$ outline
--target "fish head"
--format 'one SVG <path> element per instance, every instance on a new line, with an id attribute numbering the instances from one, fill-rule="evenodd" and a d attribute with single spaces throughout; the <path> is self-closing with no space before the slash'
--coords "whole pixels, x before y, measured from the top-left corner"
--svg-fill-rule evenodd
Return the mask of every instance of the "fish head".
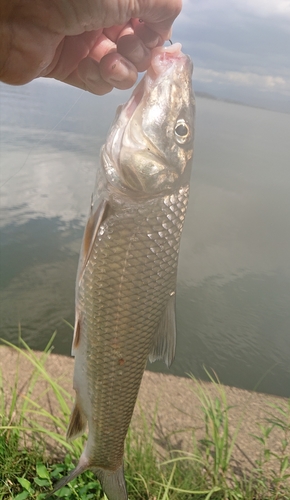
<path id="1" fill-rule="evenodd" d="M 193 151 L 195 102 L 192 87 L 192 77 L 193 65 L 190 57 L 181 53 L 181 44 L 175 44 L 169 47 L 159 47 L 153 50 L 151 65 L 142 79 L 133 92 L 128 102 L 119 108 L 115 119 L 102 152 L 102 162 L 105 170 L 108 183 L 121 192 L 133 198 L 157 196 L 168 193 L 183 184 L 189 182 Z"/>

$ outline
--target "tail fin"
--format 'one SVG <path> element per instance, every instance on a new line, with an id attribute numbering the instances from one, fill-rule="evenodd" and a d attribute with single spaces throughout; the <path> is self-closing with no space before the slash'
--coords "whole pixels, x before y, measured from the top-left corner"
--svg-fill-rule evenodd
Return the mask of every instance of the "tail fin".
<path id="1" fill-rule="evenodd" d="M 94 472 L 101 483 L 103 489 L 108 499 L 109 500 L 128 500 L 128 498 L 125 481 L 124 474 L 123 463 L 117 470 L 113 471 L 104 469 L 91 467 L 87 458 L 85 455 L 85 449 L 84 452 L 81 456 L 78 464 L 76 468 L 67 476 L 58 481 L 55 486 L 53 490 L 46 496 L 44 500 L 48 500 L 55 492 L 63 487 L 80 474 L 86 470 L 90 468 Z"/>
<path id="2" fill-rule="evenodd" d="M 44 499 L 44 500 L 48 500 L 54 493 L 63 487 L 78 476 L 78 475 L 82 473 L 89 468 L 89 464 L 84 454 L 82 454 L 80 458 L 79 462 L 75 469 L 73 469 L 69 475 L 64 477 L 59 481 L 56 484 L 54 488 Z"/>
<path id="3" fill-rule="evenodd" d="M 101 483 L 104 492 L 109 500 L 128 500 L 128 498 L 125 481 L 123 463 L 117 470 L 113 471 L 97 468 L 99 469 L 92 469 Z"/>

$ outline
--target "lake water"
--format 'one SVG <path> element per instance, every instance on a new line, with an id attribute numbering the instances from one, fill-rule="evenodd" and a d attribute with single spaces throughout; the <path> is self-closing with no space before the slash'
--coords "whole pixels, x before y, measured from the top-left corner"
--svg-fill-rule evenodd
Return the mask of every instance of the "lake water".
<path id="1" fill-rule="evenodd" d="M 290 397 L 290 115 L 197 97 L 195 156 L 191 182 L 191 198 L 182 241 L 177 290 L 178 337 L 176 358 L 169 372 L 178 375 L 189 373 L 204 378 L 204 367 L 215 370 L 222 383 Z M 99 98 L 59 84 L 37 81 L 20 88 L 0 86 L 1 154 L 1 271 L 0 294 L 1 337 L 17 343 L 19 324 L 24 338 L 34 349 L 43 349 L 56 329 L 55 352 L 69 355 L 73 332 L 64 321 L 74 322 L 74 284 L 82 233 L 88 210 L 97 167 L 100 147 L 103 143 L 118 104 L 126 100 L 126 93 L 114 92 L 108 96 Z M 162 363 L 155 363 L 149 369 L 167 371 Z"/>

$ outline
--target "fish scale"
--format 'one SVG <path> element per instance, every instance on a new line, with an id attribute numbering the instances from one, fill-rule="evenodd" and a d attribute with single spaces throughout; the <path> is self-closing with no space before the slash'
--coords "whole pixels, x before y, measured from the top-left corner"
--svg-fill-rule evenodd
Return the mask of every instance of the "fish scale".
<path id="1" fill-rule="evenodd" d="M 83 339 L 88 360 L 86 370 L 88 384 L 88 392 L 93 415 L 99 429 L 105 429 L 97 437 L 93 436 L 94 444 L 89 458 L 95 467 L 115 469 L 121 465 L 122 461 L 125 436 L 130 422 L 141 380 L 156 330 L 159 324 L 170 294 L 175 288 L 179 243 L 189 191 L 187 186 L 181 188 L 176 194 L 144 203 L 142 207 L 124 206 L 118 217 L 111 216 L 105 222 L 105 230 L 101 231 L 82 279 L 82 283 L 79 289 L 78 300 L 81 309 L 85 311 L 85 319 L 82 325 Z M 89 421 L 89 429 L 93 427 L 93 422 Z M 110 262 L 115 262 L 112 270 Z"/>

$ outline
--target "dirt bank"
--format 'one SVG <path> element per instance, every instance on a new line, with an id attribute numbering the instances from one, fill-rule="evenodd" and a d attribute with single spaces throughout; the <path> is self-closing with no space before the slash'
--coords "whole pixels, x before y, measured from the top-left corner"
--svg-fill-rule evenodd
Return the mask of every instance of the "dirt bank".
<path id="1" fill-rule="evenodd" d="M 173 447 L 190 448 L 191 438 L 193 429 L 197 440 L 202 439 L 205 434 L 201 406 L 196 391 L 196 383 L 189 379 L 145 371 L 133 419 L 133 425 L 138 428 L 144 425 L 140 416 L 141 410 L 149 424 L 157 411 L 155 441 L 158 449 L 162 452 L 168 445 L 169 440 Z M 258 422 L 262 424 L 269 410 L 268 404 L 275 404 L 286 409 L 288 403 L 286 399 L 246 391 L 234 388 L 223 386 L 226 394 L 228 406 L 232 407 L 229 412 L 230 418 L 230 432 L 232 436 L 238 424 L 242 421 L 237 441 L 234 450 L 234 458 L 236 465 L 250 471 L 259 455 L 257 441 L 250 435 L 259 433 Z M 5 398 L 8 406 L 17 371 L 18 373 L 18 395 L 20 401 L 26 395 L 33 369 L 32 364 L 22 355 L 18 356 L 15 350 L 0 346 L 0 368 L 2 372 Z M 47 360 L 46 365 L 47 372 L 56 380 L 71 394 L 73 394 L 72 385 L 73 359 L 67 357 L 51 354 Z M 34 388 L 31 398 L 53 414 L 59 412 L 55 399 L 45 379 L 41 378 Z M 271 450 L 279 451 L 279 444 L 281 440 L 281 434 L 274 432 L 269 443 Z M 217 391 L 213 383 L 204 383 L 204 387 L 214 399 L 217 395 Z"/>

